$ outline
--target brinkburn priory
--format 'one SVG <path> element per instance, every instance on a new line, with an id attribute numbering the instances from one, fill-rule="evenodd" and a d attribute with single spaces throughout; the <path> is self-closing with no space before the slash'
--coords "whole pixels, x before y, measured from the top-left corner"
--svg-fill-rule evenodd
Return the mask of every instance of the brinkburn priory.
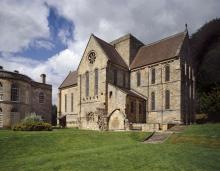
<path id="1" fill-rule="evenodd" d="M 82 129 L 103 130 L 122 130 L 139 129 L 144 131 L 151 130 L 167 129 L 171 124 L 188 124 L 194 121 L 195 82 L 193 63 L 190 54 L 190 49 L 188 33 L 186 29 L 186 31 L 176 34 L 151 44 L 146 45 L 130 34 L 108 43 L 92 34 L 90 37 L 79 65 L 76 71 L 70 72 L 60 86 L 58 96 L 58 116 L 60 124 L 69 127 L 78 127 Z"/>

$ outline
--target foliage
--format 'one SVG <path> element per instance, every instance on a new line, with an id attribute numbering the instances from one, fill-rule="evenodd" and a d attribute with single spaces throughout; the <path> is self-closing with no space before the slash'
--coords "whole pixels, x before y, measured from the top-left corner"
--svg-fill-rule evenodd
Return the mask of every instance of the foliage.
<path id="1" fill-rule="evenodd" d="M 175 134 L 171 136 L 171 140 L 163 144 L 146 144 L 139 142 L 151 134 L 144 132 L 111 132 L 89 131 L 73 129 L 61 129 L 52 131 L 36 132 L 30 132 L 10 131 L 0 130 L 0 148 L 0 153 L 2 156 L 0 159 L 0 170 L 14 170 L 18 171 L 35 170 L 45 170 L 49 171 L 56 170 L 87 170 L 91 171 L 96 170 L 126 171 L 141 170 L 153 170 L 157 171 L 162 170 L 176 170 L 189 171 L 200 170 L 220 171 L 220 150 L 219 142 L 220 124 L 204 124 L 191 126 L 182 133 Z"/>
<path id="2" fill-rule="evenodd" d="M 217 75 L 220 75 L 220 57 L 219 59 L 220 53 L 220 18 L 217 18 L 205 24 L 196 32 L 191 36 L 190 40 L 192 51 L 192 55 L 194 59 L 194 64 L 196 68 L 196 80 L 197 104 L 196 108 L 198 113 L 208 113 L 208 121 L 220 121 L 218 112 L 219 111 L 219 103 L 220 103 L 218 94 L 220 85 L 220 77 Z"/>
<path id="3" fill-rule="evenodd" d="M 36 113 L 31 113 L 33 114 L 30 114 L 30 116 L 25 117 L 22 121 L 14 126 L 13 127 L 12 129 L 15 131 L 51 131 L 52 129 L 52 128 L 51 124 L 43 122 L 41 117 L 35 114 Z"/>
<path id="4" fill-rule="evenodd" d="M 57 125 L 57 106 L 56 105 L 52 105 L 52 124 L 53 126 Z"/>
<path id="5" fill-rule="evenodd" d="M 199 110 L 203 113 L 207 113 L 208 115 L 208 119 L 209 121 L 218 122 L 220 121 L 220 90 L 220 86 L 213 88 L 212 89 L 210 92 L 207 93 L 205 92 L 200 93 L 199 96 L 199 104 L 200 108 Z"/>

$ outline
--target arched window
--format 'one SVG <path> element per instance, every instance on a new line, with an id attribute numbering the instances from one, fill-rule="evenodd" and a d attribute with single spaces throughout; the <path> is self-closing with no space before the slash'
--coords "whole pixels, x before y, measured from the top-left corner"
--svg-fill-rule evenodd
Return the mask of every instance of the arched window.
<path id="1" fill-rule="evenodd" d="M 140 86 L 141 82 L 141 75 L 139 71 L 137 73 L 137 86 Z"/>
<path id="2" fill-rule="evenodd" d="M 0 115 L 2 112 L 2 108 L 0 108 Z"/>
<path id="3" fill-rule="evenodd" d="M 72 92 L 71 94 L 71 112 L 73 112 L 74 100 L 74 96 Z"/>
<path id="4" fill-rule="evenodd" d="M 86 87 L 85 85 L 86 89 L 86 95 L 88 98 L 89 94 L 89 72 L 87 70 L 86 75 L 86 83 L 85 81 Z"/>
<path id="5" fill-rule="evenodd" d="M 153 91 L 151 94 L 151 110 L 155 110 L 155 93 Z"/>
<path id="6" fill-rule="evenodd" d="M 171 66 L 167 65 L 165 67 L 165 81 L 170 81 L 170 67 Z"/>
<path id="7" fill-rule="evenodd" d="M 94 84 L 95 88 L 94 94 L 97 95 L 98 95 L 98 78 L 99 80 L 98 75 L 98 69 L 95 69 L 95 86 Z"/>
<path id="8" fill-rule="evenodd" d="M 19 101 L 19 89 L 17 85 L 16 84 L 12 84 L 11 89 L 11 101 L 15 102 Z"/>
<path id="9" fill-rule="evenodd" d="M 39 103 L 42 103 L 40 104 L 44 103 L 45 97 L 43 92 L 40 92 L 39 95 Z"/>
<path id="10" fill-rule="evenodd" d="M 67 112 L 67 94 L 65 94 L 65 112 Z"/>
<path id="11" fill-rule="evenodd" d="M 3 86 L 1 82 L 0 83 L 0 101 L 3 101 Z"/>
<path id="12" fill-rule="evenodd" d="M 165 92 L 165 109 L 170 109 L 170 92 L 171 91 L 167 90 Z"/>
<path id="13" fill-rule="evenodd" d="M 155 68 L 152 68 L 151 71 L 151 83 L 154 84 L 155 82 Z"/>

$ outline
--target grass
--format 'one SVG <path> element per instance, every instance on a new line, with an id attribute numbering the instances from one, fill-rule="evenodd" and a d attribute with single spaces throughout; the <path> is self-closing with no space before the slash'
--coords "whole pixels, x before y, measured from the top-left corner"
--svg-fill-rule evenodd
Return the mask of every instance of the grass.
<path id="1" fill-rule="evenodd" d="M 0 170 L 4 171 L 17 170 L 63 170 L 114 170 L 118 171 L 141 170 L 187 170 L 191 171 L 198 170 L 220 171 L 220 124 L 207 124 L 205 125 L 196 125 L 190 126 L 182 133 L 172 135 L 166 143 L 162 144 L 144 144 L 140 142 L 151 133 L 141 132 L 108 132 L 86 131 L 74 129 L 61 129 L 50 132 L 16 132 L 5 130 L 0 130 Z"/>

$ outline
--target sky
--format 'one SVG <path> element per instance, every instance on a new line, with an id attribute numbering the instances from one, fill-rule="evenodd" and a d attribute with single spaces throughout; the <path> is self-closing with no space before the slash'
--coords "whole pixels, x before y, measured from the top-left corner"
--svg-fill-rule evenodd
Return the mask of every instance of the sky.
<path id="1" fill-rule="evenodd" d="M 18 70 L 19 72 L 27 75 L 36 81 L 40 81 L 40 75 L 44 72 L 47 76 L 47 83 L 53 84 L 53 103 L 56 104 L 58 88 L 69 72 L 77 69 L 79 63 L 91 33 L 109 42 L 128 33 L 132 34 L 146 44 L 152 42 L 156 41 L 165 37 L 185 30 L 185 23 L 188 23 L 188 28 L 190 35 L 205 23 L 215 18 L 220 18 L 220 0 L 137 0 L 49 0 L 0 0 L 0 64 L 5 69 L 13 71 Z"/>

